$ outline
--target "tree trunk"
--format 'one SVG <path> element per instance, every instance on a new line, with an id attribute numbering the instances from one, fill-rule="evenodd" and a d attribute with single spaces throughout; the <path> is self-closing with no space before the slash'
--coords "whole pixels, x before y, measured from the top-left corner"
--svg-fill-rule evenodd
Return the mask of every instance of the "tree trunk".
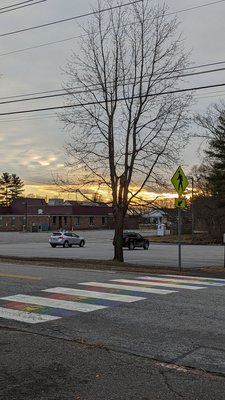
<path id="1" fill-rule="evenodd" d="M 123 252 L 123 238 L 124 218 L 124 213 L 123 209 L 119 208 L 115 210 L 114 215 L 115 226 L 114 245 L 114 260 L 117 261 L 122 262 L 124 261 Z"/>

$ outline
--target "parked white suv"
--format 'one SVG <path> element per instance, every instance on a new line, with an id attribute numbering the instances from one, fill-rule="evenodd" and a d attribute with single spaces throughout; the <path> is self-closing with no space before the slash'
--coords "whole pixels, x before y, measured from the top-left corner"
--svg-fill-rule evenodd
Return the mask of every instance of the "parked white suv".
<path id="1" fill-rule="evenodd" d="M 67 231 L 63 232 L 53 232 L 49 240 L 50 245 L 54 248 L 57 246 L 70 247 L 74 246 L 72 245 L 77 245 L 81 247 L 83 247 L 85 244 L 85 239 L 82 237 L 71 231 Z"/>

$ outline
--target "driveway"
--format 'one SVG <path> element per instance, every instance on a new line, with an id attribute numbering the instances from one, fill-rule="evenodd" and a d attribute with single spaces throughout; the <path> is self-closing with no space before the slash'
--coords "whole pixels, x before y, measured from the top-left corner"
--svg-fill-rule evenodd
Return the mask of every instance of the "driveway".
<path id="1" fill-rule="evenodd" d="M 84 236 L 86 240 L 86 244 L 84 248 L 75 247 L 71 248 L 51 248 L 48 242 L 50 232 L 34 233 L 24 233 L 0 232 L 0 256 L 28 257 L 37 257 L 67 259 L 78 259 L 113 260 L 113 250 L 112 239 L 114 234 L 114 230 L 102 230 L 100 231 L 89 231 L 79 232 L 80 235 Z M 178 244 L 157 244 L 150 241 L 150 250 L 136 249 L 132 251 L 124 248 L 124 257 L 125 261 L 136 265 L 178 267 Z M 181 245 L 181 259 L 183 268 L 210 267 L 215 266 L 222 267 L 224 264 L 224 250 L 223 246 L 192 245 Z M 144 232 L 143 236 L 151 236 L 151 232 Z"/>

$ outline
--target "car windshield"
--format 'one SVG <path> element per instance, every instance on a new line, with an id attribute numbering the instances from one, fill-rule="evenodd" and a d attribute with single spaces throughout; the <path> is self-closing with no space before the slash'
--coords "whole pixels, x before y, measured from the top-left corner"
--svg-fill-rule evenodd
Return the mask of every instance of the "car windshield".
<path id="1" fill-rule="evenodd" d="M 54 236 L 61 236 L 63 234 L 59 232 L 55 232 L 51 235 Z"/>

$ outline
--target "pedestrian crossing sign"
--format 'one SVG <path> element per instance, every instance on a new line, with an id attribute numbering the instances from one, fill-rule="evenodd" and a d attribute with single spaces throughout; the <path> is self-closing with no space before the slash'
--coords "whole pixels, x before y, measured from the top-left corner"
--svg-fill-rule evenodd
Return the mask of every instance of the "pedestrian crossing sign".
<path id="1" fill-rule="evenodd" d="M 179 166 L 173 176 L 171 180 L 172 183 L 175 189 L 180 196 L 182 195 L 186 188 L 188 184 L 188 180 L 183 171 L 181 167 Z"/>
<path id="2" fill-rule="evenodd" d="M 186 203 L 185 200 L 180 198 L 176 198 L 175 201 L 175 207 L 178 208 L 184 208 L 186 207 Z"/>

